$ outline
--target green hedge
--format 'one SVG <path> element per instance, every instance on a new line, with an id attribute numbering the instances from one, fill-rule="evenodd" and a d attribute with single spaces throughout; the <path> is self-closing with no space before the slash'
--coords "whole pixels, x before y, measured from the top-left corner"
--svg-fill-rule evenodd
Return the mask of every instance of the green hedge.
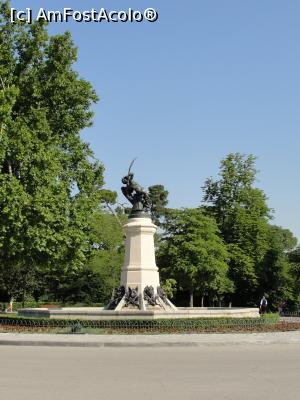
<path id="1" fill-rule="evenodd" d="M 38 318 L 29 318 L 4 315 L 0 315 L 0 325 L 36 327 L 69 327 L 79 323 L 84 328 L 97 328 L 121 330 L 126 329 L 156 330 L 165 329 L 178 330 L 182 331 L 187 330 L 189 331 L 201 329 L 202 330 L 227 327 L 237 328 L 240 327 L 249 329 L 261 326 L 265 326 L 274 324 L 278 322 L 278 314 L 266 317 L 252 318 L 206 318 L 184 319 L 169 319 L 147 320 L 132 319 L 128 320 L 108 320 L 60 319 Z"/>

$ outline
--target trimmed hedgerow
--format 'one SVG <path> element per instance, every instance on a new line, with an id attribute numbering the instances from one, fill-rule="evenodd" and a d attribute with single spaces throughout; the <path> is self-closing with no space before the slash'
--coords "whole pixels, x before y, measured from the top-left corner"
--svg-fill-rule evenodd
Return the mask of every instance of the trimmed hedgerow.
<path id="1" fill-rule="evenodd" d="M 138 319 L 118 320 L 98 320 L 70 319 L 31 318 L 12 316 L 0 316 L 0 325 L 5 326 L 17 327 L 44 328 L 58 328 L 71 327 L 78 324 L 83 328 L 91 328 L 106 329 L 120 331 L 176 331 L 181 332 L 204 331 L 212 331 L 221 329 L 246 330 L 252 330 L 256 328 L 277 324 L 278 320 L 278 315 L 266 316 L 255 318 L 205 318 L 183 319 L 170 319 L 144 320 Z"/>

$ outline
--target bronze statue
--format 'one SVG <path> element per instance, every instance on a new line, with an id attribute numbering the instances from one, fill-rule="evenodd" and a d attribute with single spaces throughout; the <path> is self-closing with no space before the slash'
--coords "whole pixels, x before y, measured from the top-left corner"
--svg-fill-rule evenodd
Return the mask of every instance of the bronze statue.
<path id="1" fill-rule="evenodd" d="M 133 180 L 134 175 L 135 174 L 131 172 L 131 168 L 135 160 L 135 158 L 131 163 L 127 175 L 122 178 L 122 183 L 126 185 L 121 187 L 122 192 L 129 202 L 133 205 L 130 216 L 131 218 L 136 217 L 145 217 L 150 216 L 147 214 L 151 207 L 149 195 L 138 183 Z"/>

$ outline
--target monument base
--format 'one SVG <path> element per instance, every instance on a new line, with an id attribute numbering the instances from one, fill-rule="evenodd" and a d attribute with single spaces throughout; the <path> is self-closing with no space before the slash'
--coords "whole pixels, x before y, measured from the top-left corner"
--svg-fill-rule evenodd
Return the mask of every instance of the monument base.
<path id="1" fill-rule="evenodd" d="M 90 307 L 92 308 L 86 307 L 74 308 L 59 308 L 55 309 L 51 308 L 27 308 L 18 310 L 18 315 L 24 317 L 37 317 L 42 318 L 65 319 L 112 320 L 118 319 L 121 320 L 137 319 L 142 320 L 165 319 L 180 319 L 203 318 L 259 318 L 259 308 L 253 308 L 234 307 L 230 308 L 177 308 L 177 310 L 168 311 L 160 310 L 141 310 L 131 309 L 116 311 L 118 310 L 106 310 L 102 308 Z"/>
<path id="2" fill-rule="evenodd" d="M 157 227 L 152 222 L 150 216 L 145 213 L 137 212 L 135 216 L 133 212 L 124 227 L 126 237 L 125 258 L 121 273 L 121 277 L 120 286 L 114 290 L 113 296 L 106 308 L 108 310 L 122 311 L 126 312 L 137 311 L 169 312 L 177 309 L 168 298 L 166 294 L 160 285 L 159 272 L 155 261 L 154 240 L 154 236 Z"/>

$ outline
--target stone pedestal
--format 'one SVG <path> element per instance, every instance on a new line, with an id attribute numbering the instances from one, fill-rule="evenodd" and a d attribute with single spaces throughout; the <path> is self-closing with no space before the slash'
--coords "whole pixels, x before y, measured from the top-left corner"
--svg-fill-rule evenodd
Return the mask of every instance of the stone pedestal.
<path id="1" fill-rule="evenodd" d="M 122 269 L 120 287 L 116 289 L 112 302 L 108 305 L 108 309 L 122 310 L 123 309 L 136 309 L 145 310 L 149 309 L 166 310 L 176 310 L 176 308 L 167 298 L 160 286 L 160 282 L 158 268 L 155 261 L 154 236 L 157 227 L 154 225 L 149 217 L 140 217 L 138 218 L 129 218 L 128 222 L 124 227 L 126 238 L 125 260 Z"/>
<path id="2" fill-rule="evenodd" d="M 152 222 L 150 218 L 132 218 L 124 227 L 126 238 L 126 242 L 125 259 L 121 274 L 121 285 L 125 286 L 125 288 L 138 288 L 139 293 L 143 292 L 146 286 L 153 286 L 153 288 L 157 288 L 160 284 L 159 279 L 158 267 L 156 266 L 154 248 L 154 234 L 156 231 L 156 227 Z"/>

